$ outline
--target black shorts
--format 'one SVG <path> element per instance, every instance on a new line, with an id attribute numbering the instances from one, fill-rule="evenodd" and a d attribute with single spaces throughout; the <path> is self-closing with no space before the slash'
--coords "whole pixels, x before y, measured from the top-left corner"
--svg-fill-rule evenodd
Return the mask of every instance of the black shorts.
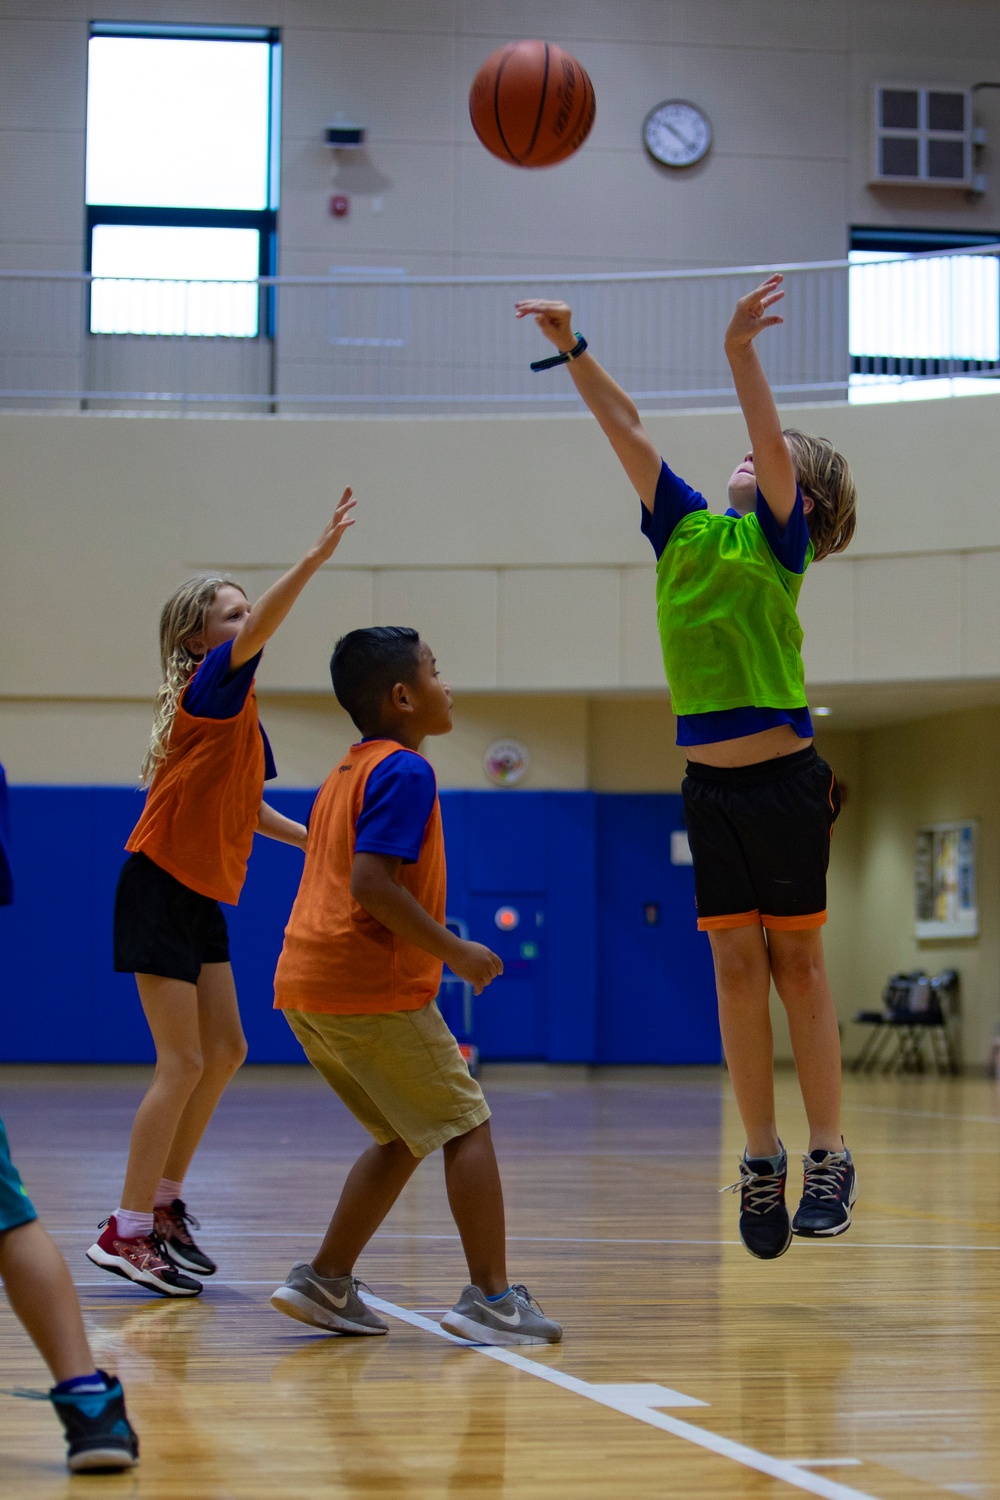
<path id="1" fill-rule="evenodd" d="M 218 902 L 188 888 L 140 852 L 132 854 L 123 867 L 117 885 L 114 914 L 114 971 L 142 973 L 196 983 L 203 963 L 228 963 L 230 955 L 227 923 Z"/>
<path id="2" fill-rule="evenodd" d="M 826 922 L 826 879 L 832 828 L 840 809 L 840 793 L 831 769 L 811 746 L 788 756 L 735 768 L 719 768 L 689 761 L 682 789 L 694 869 L 699 929 L 708 931 L 758 925 L 777 930 L 800 930 L 820 927 Z"/>

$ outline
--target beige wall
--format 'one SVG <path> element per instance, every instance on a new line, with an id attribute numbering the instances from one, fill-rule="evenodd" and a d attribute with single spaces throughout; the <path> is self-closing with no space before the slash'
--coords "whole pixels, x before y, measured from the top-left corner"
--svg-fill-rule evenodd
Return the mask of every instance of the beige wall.
<path id="1" fill-rule="evenodd" d="M 356 486 L 359 523 L 304 597 L 265 659 L 260 685 L 274 691 L 324 691 L 329 646 L 343 628 L 406 619 L 426 633 L 455 688 L 468 692 L 594 692 L 660 689 L 663 678 L 654 620 L 652 552 L 639 531 L 639 507 L 605 440 L 590 417 L 431 419 L 192 418 L 0 413 L 4 545 L 0 557 L 0 697 L 148 698 L 157 681 L 155 620 L 161 601 L 181 578 L 199 568 L 227 568 L 258 593 L 311 542 L 343 482 Z M 992 396 L 891 406 L 799 408 L 786 415 L 833 438 L 851 458 L 861 489 L 859 534 L 849 554 L 812 569 L 801 596 L 807 674 L 811 685 L 1000 678 L 1000 508 L 994 502 L 1000 443 Z M 746 443 L 740 416 L 713 412 L 650 416 L 649 430 L 675 467 L 721 504 L 729 471 Z"/>
<path id="2" fill-rule="evenodd" d="M 962 975 L 963 1040 L 966 1060 L 973 1065 L 985 1064 L 1000 1016 L 1000 785 L 997 774 L 1000 710 L 989 707 L 930 718 L 905 727 L 874 730 L 861 736 L 862 831 L 854 923 L 861 1006 L 870 1004 L 890 971 L 921 967 L 932 973 L 953 965 Z M 978 818 L 979 822 L 978 887 L 980 937 L 956 941 L 917 941 L 914 936 L 913 899 L 914 833 L 921 824 Z"/>
<path id="3" fill-rule="evenodd" d="M 655 0 L 506 0 L 502 7 L 477 0 L 218 0 L 207 10 L 201 0 L 111 0 L 98 8 L 102 19 L 202 21 L 279 25 L 283 43 L 281 270 L 286 274 L 324 274 L 334 265 L 391 265 L 417 272 L 590 269 L 823 258 L 842 255 L 850 222 L 995 228 L 1000 221 L 1000 185 L 994 172 L 986 195 L 970 202 L 961 192 L 868 189 L 871 84 L 882 79 L 964 85 L 998 75 L 1000 37 L 991 0 L 884 0 L 864 6 L 849 0 Z M 0 266 L 19 269 L 82 270 L 82 210 L 87 24 L 95 9 L 83 0 L 1 0 L 0 34 Z M 594 79 L 597 119 L 585 150 L 556 172 L 521 173 L 497 162 L 476 143 L 465 99 L 475 70 L 488 52 L 517 35 L 547 36 L 576 52 Z M 640 124 L 650 107 L 673 95 L 693 99 L 709 113 L 716 137 L 711 157 L 686 175 L 656 168 L 640 145 Z M 368 126 L 367 149 L 335 162 L 322 143 L 322 129 L 338 110 Z M 977 98 L 977 111 L 992 132 L 1000 131 L 1000 101 L 988 92 Z M 335 222 L 326 207 L 332 190 L 352 196 L 351 214 Z"/>

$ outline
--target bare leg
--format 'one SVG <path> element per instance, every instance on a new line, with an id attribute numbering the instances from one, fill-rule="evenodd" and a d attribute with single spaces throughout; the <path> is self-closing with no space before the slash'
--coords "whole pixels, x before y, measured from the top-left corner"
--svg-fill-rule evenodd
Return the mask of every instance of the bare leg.
<path id="1" fill-rule="evenodd" d="M 500 1295 L 508 1290 L 505 1254 L 505 1218 L 502 1188 L 488 1120 L 465 1134 L 446 1142 L 443 1149 L 447 1192 L 452 1213 L 459 1231 L 468 1265 L 470 1281 L 487 1296 Z"/>
<path id="2" fill-rule="evenodd" d="M 201 1077 L 202 1066 L 197 987 L 181 981 L 143 974 L 136 974 L 140 997 L 153 1036 L 157 1059 L 153 1079 L 134 1119 L 121 1207 L 136 1212 L 152 1212 L 155 1194 L 182 1114 Z"/>
<path id="3" fill-rule="evenodd" d="M 787 1012 L 791 1041 L 803 1100 L 810 1128 L 809 1149 L 843 1150 L 840 1120 L 841 1092 L 841 1054 L 839 1030 L 825 968 L 821 928 L 796 932 L 768 931 L 768 943 L 775 986 Z"/>
<path id="4" fill-rule="evenodd" d="M 368 1148 L 356 1162 L 348 1175 L 322 1245 L 312 1262 L 313 1269 L 322 1277 L 335 1278 L 351 1274 L 359 1255 L 381 1224 L 419 1163 L 400 1139 L 384 1145 L 375 1144 Z"/>
<path id="5" fill-rule="evenodd" d="M 0 1233 L 0 1273 L 12 1308 L 51 1371 L 54 1383 L 93 1373 L 96 1367 L 88 1344 L 76 1291 L 64 1259 L 42 1225 L 37 1220 Z"/>
<path id="6" fill-rule="evenodd" d="M 747 1139 L 747 1153 L 750 1158 L 776 1155 L 780 1149 L 775 1120 L 773 1077 L 773 1039 L 769 1013 L 770 959 L 761 926 L 747 927 L 709 932 L 715 968 L 721 1032 L 728 1068 Z"/>
<path id="7" fill-rule="evenodd" d="M 236 991 L 230 963 L 204 964 L 196 986 L 199 1033 L 203 1070 L 181 1113 L 161 1176 L 182 1183 L 199 1143 L 226 1087 L 245 1059 L 247 1047 L 240 1020 Z"/>

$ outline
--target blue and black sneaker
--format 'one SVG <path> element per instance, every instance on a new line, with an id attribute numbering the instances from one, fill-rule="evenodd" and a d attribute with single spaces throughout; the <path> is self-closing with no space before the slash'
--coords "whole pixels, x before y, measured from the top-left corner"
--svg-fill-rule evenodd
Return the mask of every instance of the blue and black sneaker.
<path id="1" fill-rule="evenodd" d="M 791 1229 L 785 1201 L 785 1187 L 787 1175 L 787 1157 L 783 1149 L 777 1169 L 769 1158 L 758 1159 L 743 1157 L 740 1161 L 740 1180 L 722 1191 L 741 1192 L 739 1231 L 742 1242 L 754 1257 L 767 1260 L 777 1258 L 786 1252 L 791 1242 Z"/>
<path id="2" fill-rule="evenodd" d="M 852 1207 L 857 1197 L 857 1177 L 850 1153 L 846 1148 L 838 1152 L 815 1149 L 803 1158 L 804 1172 L 803 1194 L 792 1224 L 792 1233 L 803 1237 L 832 1237 L 842 1234 L 850 1227 Z"/>
<path id="3" fill-rule="evenodd" d="M 103 1391 L 80 1386 L 67 1391 L 56 1385 L 49 1393 L 55 1411 L 64 1428 L 68 1447 L 67 1463 L 71 1472 L 112 1472 L 131 1468 L 138 1462 L 139 1440 L 127 1418 L 123 1390 L 119 1381 L 98 1370 L 97 1374 L 104 1386 Z"/>

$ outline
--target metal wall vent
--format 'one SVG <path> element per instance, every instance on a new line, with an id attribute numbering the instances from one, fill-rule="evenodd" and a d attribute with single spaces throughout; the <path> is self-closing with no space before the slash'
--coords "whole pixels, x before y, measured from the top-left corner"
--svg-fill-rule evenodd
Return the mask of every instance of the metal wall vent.
<path id="1" fill-rule="evenodd" d="M 879 184 L 968 188 L 973 185 L 973 127 L 970 89 L 935 86 L 882 84 L 874 89 L 874 157 L 872 182 Z"/>

